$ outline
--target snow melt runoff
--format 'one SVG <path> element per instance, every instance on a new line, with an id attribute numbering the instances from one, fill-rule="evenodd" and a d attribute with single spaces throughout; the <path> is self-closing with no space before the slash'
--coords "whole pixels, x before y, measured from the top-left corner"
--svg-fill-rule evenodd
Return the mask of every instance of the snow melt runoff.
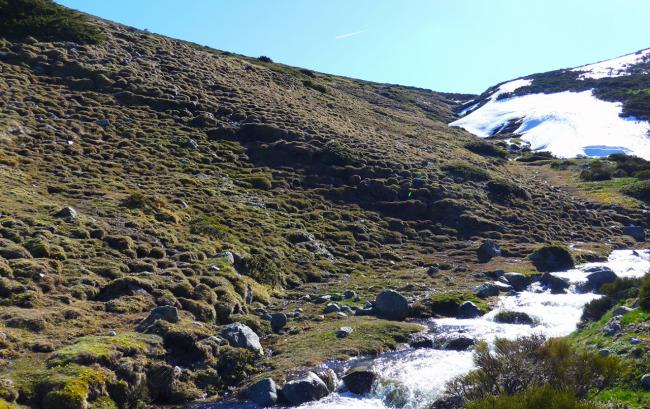
<path id="1" fill-rule="evenodd" d="M 595 157 L 618 153 L 634 155 L 650 160 L 650 123 L 632 118 L 621 118 L 622 103 L 603 101 L 593 96 L 592 91 L 574 92 L 569 91 L 549 94 L 531 94 L 500 99 L 499 95 L 512 92 L 517 89 L 531 84 L 531 80 L 519 79 L 502 84 L 489 98 L 485 104 L 474 110 L 469 109 L 467 114 L 449 125 L 463 128 L 480 137 L 489 137 L 504 127 L 513 123 L 520 124 L 512 133 L 521 135 L 521 140 L 530 143 L 530 149 L 548 151 L 558 157 L 569 158 L 581 155 Z"/>

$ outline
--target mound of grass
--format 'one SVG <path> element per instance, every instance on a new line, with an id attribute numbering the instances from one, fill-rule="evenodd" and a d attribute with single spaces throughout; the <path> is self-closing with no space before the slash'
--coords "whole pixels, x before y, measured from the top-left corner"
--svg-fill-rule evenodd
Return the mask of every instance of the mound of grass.
<path id="1" fill-rule="evenodd" d="M 451 176 L 459 178 L 463 180 L 478 181 L 484 181 L 489 180 L 492 178 L 489 172 L 483 169 L 474 166 L 466 162 L 455 161 L 443 165 L 442 169 Z"/>
<path id="2" fill-rule="evenodd" d="M 622 193 L 630 196 L 645 202 L 650 202 L 650 180 L 644 180 L 642 181 L 636 182 L 622 188 Z"/>
<path id="3" fill-rule="evenodd" d="M 50 0 L 0 0 L 0 35 L 5 37 L 18 39 L 31 36 L 44 41 L 71 41 L 84 44 L 94 44 L 102 42 L 104 38 L 103 34 L 94 26 L 82 14 L 59 5 Z"/>
<path id="4" fill-rule="evenodd" d="M 465 144 L 465 148 L 470 151 L 477 154 L 484 156 L 488 156 L 500 158 L 507 158 L 507 151 L 500 147 L 491 143 L 481 140 L 476 140 Z"/>
<path id="5" fill-rule="evenodd" d="M 470 409 L 537 409 L 541 408 L 558 409 L 602 409 L 602 406 L 594 402 L 590 402 L 578 399 L 572 391 L 555 389 L 549 386 L 533 388 L 514 395 L 510 395 L 490 396 L 480 400 L 470 402 L 463 408 Z"/>
<path id="6" fill-rule="evenodd" d="M 466 301 L 471 301 L 486 314 L 490 309 L 485 300 L 479 298 L 471 292 L 461 292 L 455 291 L 453 292 L 439 293 L 431 296 L 426 300 L 422 302 L 434 315 L 438 315 L 452 317 L 458 315 L 458 310 L 461 304 Z"/>

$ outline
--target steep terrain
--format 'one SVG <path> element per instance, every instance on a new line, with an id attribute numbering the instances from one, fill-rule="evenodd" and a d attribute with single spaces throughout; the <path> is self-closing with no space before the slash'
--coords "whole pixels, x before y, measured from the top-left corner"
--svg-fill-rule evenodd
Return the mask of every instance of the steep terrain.
<path id="1" fill-rule="evenodd" d="M 72 13 L 73 30 L 52 30 L 46 17 L 42 30 L 4 32 L 0 44 L 0 309 L 0 399 L 39 408 L 136 407 L 144 401 L 162 406 L 222 395 L 271 370 L 280 379 L 325 360 L 392 349 L 420 326 L 353 313 L 385 288 L 400 288 L 412 302 L 443 292 L 463 294 L 496 268 L 533 271 L 527 257 L 536 247 L 553 242 L 569 243 L 581 259 L 594 259 L 633 240 L 622 234 L 624 225 L 648 223 L 641 204 L 631 209 L 553 186 L 548 175 L 522 162 L 511 161 L 509 152 L 448 124 L 457 119 L 458 105 L 473 97 L 343 78 L 219 51 Z M 243 322 L 260 335 L 265 355 L 227 345 L 218 335 L 224 324 Z M 338 296 L 345 290 L 355 291 L 342 314 L 325 314 L 319 296 Z M 502 255 L 479 264 L 475 249 L 487 238 L 500 243 Z M 287 313 L 289 324 L 274 333 L 267 320 L 269 311 Z M 142 321 L 156 305 L 176 307 L 165 319 Z M 354 328 L 352 336 L 339 339 L 333 334 L 342 324 Z M 411 308 L 411 317 L 431 315 L 432 310 Z M 48 2 L 24 0 L 17 3 L 44 5 L 48 14 Z"/>

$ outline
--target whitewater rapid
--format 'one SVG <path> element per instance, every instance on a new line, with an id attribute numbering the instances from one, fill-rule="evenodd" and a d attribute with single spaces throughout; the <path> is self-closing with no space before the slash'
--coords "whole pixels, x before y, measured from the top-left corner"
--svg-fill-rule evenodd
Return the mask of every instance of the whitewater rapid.
<path id="1" fill-rule="evenodd" d="M 542 334 L 548 337 L 565 336 L 574 331 L 580 319 L 584 305 L 598 296 L 592 293 L 577 293 L 576 286 L 585 281 L 588 273 L 584 270 L 597 266 L 607 266 L 619 277 L 641 277 L 650 270 L 650 250 L 618 250 L 611 253 L 606 262 L 582 264 L 571 270 L 552 274 L 569 280 L 572 285 L 566 294 L 553 294 L 535 282 L 524 291 L 511 295 L 501 296 L 496 307 L 489 313 L 477 319 L 457 319 L 453 318 L 433 319 L 427 323 L 437 336 L 448 336 L 461 335 L 490 343 L 497 337 L 512 339 L 525 335 Z M 408 349 L 384 354 L 374 359 L 354 359 L 343 363 L 339 362 L 324 364 L 342 371 L 363 362 L 383 377 L 399 384 L 407 395 L 406 409 L 422 409 L 427 407 L 444 393 L 445 384 L 452 379 L 468 372 L 474 368 L 471 351 L 455 351 L 431 349 Z M 345 391 L 341 382 L 338 392 L 319 401 L 303 404 L 299 408 L 323 409 L 389 409 L 383 399 L 391 387 L 390 383 L 383 388 L 379 387 L 371 396 L 359 396 Z M 528 313 L 535 321 L 535 325 L 495 323 L 493 319 L 499 311 L 518 311 Z M 252 403 L 228 404 L 223 403 L 212 408 L 257 408 Z"/>

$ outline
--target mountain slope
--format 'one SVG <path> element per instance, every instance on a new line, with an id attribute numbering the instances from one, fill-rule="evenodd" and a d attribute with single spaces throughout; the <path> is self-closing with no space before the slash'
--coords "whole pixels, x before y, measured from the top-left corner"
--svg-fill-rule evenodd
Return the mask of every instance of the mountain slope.
<path id="1" fill-rule="evenodd" d="M 649 121 L 650 115 L 650 49 L 613 59 L 580 67 L 527 76 L 489 89 L 480 97 L 467 103 L 460 112 L 462 117 L 451 124 L 465 129 L 478 136 L 509 139 L 513 136 L 534 150 L 548 151 L 559 157 L 594 156 L 606 156 L 613 153 L 624 153 L 650 159 Z"/>
<path id="2" fill-rule="evenodd" d="M 431 91 L 332 76 L 214 50 L 89 17 L 66 14 L 82 32 L 100 33 L 82 45 L 46 26 L 27 37 L 0 39 L 0 181 L 0 364 L 3 372 L 0 398 L 42 408 L 100 405 L 178 404 L 207 396 L 221 396 L 272 370 L 278 380 L 326 360 L 392 349 L 419 326 L 352 314 L 384 288 L 401 288 L 412 302 L 449 289 L 462 295 L 484 279 L 484 272 L 500 268 L 533 269 L 525 257 L 539 245 L 559 241 L 572 244 L 578 256 L 593 258 L 632 239 L 621 235 L 624 224 L 647 224 L 645 213 L 583 199 L 555 187 L 524 164 L 508 160 L 507 152 L 458 128 L 450 128 L 459 102 L 472 96 L 442 94 Z M 226 345 L 218 335 L 226 324 L 243 322 L 260 335 L 265 357 Z M 360 298 L 347 301 L 348 317 L 325 313 L 317 297 L 338 295 L 349 288 Z M 475 250 L 486 237 L 500 243 L 503 257 L 479 265 Z M 287 329 L 274 333 L 267 319 L 271 311 L 289 315 Z M 160 320 L 142 321 L 154 307 L 172 306 L 179 312 Z M 336 340 L 333 332 L 344 323 L 355 328 L 354 336 Z M 413 317 L 432 313 L 424 309 L 411 311 Z"/>

